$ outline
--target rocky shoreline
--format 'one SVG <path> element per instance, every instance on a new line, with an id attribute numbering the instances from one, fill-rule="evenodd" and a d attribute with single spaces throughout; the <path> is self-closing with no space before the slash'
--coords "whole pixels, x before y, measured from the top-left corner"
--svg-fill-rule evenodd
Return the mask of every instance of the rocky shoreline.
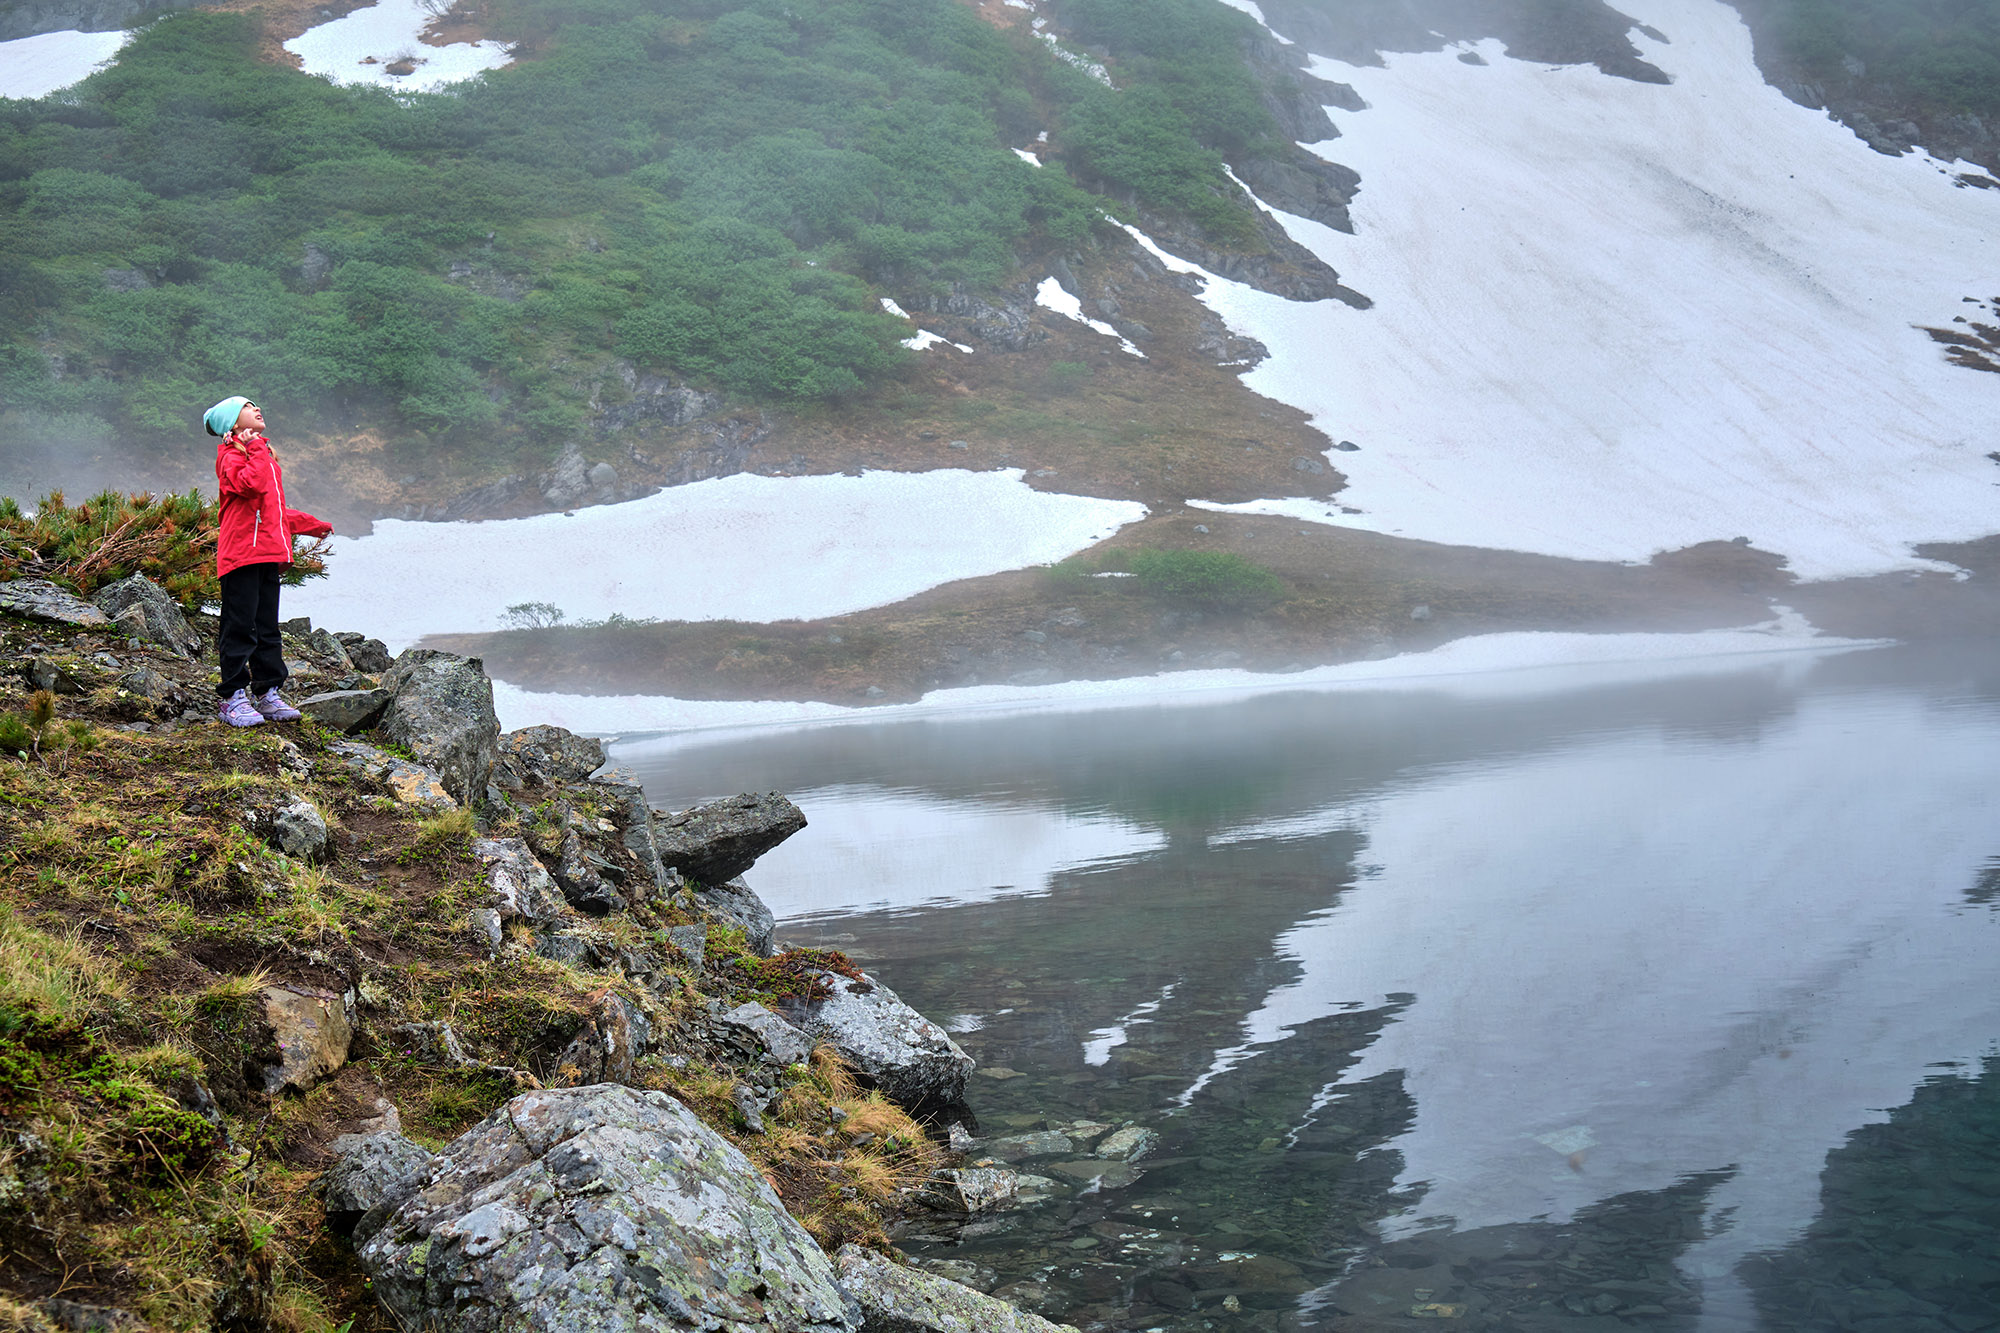
<path id="1" fill-rule="evenodd" d="M 46 1252 L 72 1270 L 54 1290 L 27 1263 L 0 1263 L 0 1298 L 17 1327 L 184 1327 L 191 1312 L 115 1263 L 84 1258 L 81 1225 L 214 1226 L 222 1194 L 260 1187 L 292 1200 L 283 1228 L 297 1256 L 214 1240 L 196 1267 L 210 1325 L 235 1331 L 302 1326 L 281 1310 L 310 1296 L 312 1270 L 351 1276 L 319 1296 L 328 1328 L 542 1329 L 1052 1330 L 1055 1324 L 895 1256 L 881 1227 L 901 1215 L 965 1217 L 1031 1199 L 1044 1184 L 1006 1164 L 1022 1144 L 977 1141 L 965 1091 L 975 1063 L 948 1034 L 835 951 L 779 948 L 770 912 L 740 876 L 806 820 L 783 796 L 747 794 L 682 811 L 653 810 L 591 740 L 550 726 L 500 733 L 480 661 L 418 648 L 391 659 L 375 640 L 288 621 L 286 645 L 305 722 L 233 731 L 210 718 L 207 625 L 137 575 L 84 600 L 34 579 L 0 584 L 1 714 L 33 730 L 32 745 L 0 759 L 0 832 L 9 930 L 56 957 L 64 921 L 88 923 L 66 964 L 86 978 L 121 968 L 140 980 L 87 1014 L 56 1015 L 11 972 L 0 979 L 0 1058 L 71 1042 L 132 1073 L 135 1099 L 176 1126 L 186 1197 L 78 1192 L 51 1124 L 67 1091 L 52 1081 L 0 1100 L 0 1124 L 30 1149 L 0 1162 L 0 1190 L 18 1206 L 0 1231 L 19 1255 Z M 1099 1176 L 1144 1151 L 1149 1130 L 1100 1126 Z M 122 874 L 140 840 L 172 842 L 179 871 Z M 172 1052 L 139 1059 L 123 1047 L 133 1027 Z M 180 811 L 139 788 L 184 792 Z"/>

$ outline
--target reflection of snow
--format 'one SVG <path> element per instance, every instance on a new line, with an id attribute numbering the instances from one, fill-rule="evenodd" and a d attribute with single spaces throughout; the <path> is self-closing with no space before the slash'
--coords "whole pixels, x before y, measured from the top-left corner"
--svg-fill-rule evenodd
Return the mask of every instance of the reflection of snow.
<path id="1" fill-rule="evenodd" d="M 1636 0 L 1621 8 L 1672 39 L 1632 38 L 1675 81 L 1663 86 L 1509 59 L 1496 42 L 1480 46 L 1486 66 L 1465 65 L 1454 51 L 1389 55 L 1383 68 L 1317 62 L 1322 75 L 1354 86 L 1370 109 L 1332 112 L 1342 131 L 1323 151 L 1361 173 L 1352 236 L 1281 214 L 1283 225 L 1377 303 L 1365 312 L 1334 301 L 1296 303 L 1211 277 L 1202 300 L 1272 350 L 1245 382 L 1310 412 L 1328 434 L 1363 446 L 1334 460 L 1350 481 L 1338 504 L 1291 502 L 1247 508 L 1438 541 L 1596 559 L 1642 560 L 1659 550 L 1745 534 L 1811 579 L 1915 566 L 1910 545 L 2000 532 L 2000 493 L 1989 451 L 2000 380 L 1950 366 L 1916 325 L 1948 322 L 1966 295 L 1987 292 L 2000 193 L 1957 188 L 1941 162 L 1879 155 L 1823 113 L 1795 105 L 1761 80 L 1742 19 L 1717 0 Z"/>
<path id="2" fill-rule="evenodd" d="M 327 624 L 361 626 L 397 647 L 429 633 L 495 629 L 506 606 L 527 601 L 553 602 L 573 621 L 619 613 L 637 618 L 772 620 L 829 616 L 897 601 L 945 582 L 1060 560 L 1145 515 L 1142 504 L 1036 492 L 1018 469 L 980 473 L 958 470 L 780 478 L 744 474 L 670 487 L 642 500 L 514 520 L 441 523 L 386 520 L 366 537 L 333 539 L 332 577 L 288 593 L 287 604 Z"/>
<path id="3" fill-rule="evenodd" d="M 1781 632 L 1776 626 L 1681 634 L 1504 633 L 1460 639 L 1431 651 L 1284 673 L 1218 669 L 1038 686 L 976 686 L 934 691 L 915 704 L 865 707 L 770 701 L 691 701 L 659 696 L 596 696 L 533 692 L 495 681 L 496 704 L 507 727 L 551 723 L 599 734 L 878 722 L 914 716 L 993 715 L 1013 712 L 1205 705 L 1222 699 L 1305 690 L 1423 690 L 1477 697 L 1544 694 L 1611 682 L 1740 671 L 1751 658 L 1800 662 L 1817 653 L 1870 646 L 1864 643 Z"/>
<path id="4" fill-rule="evenodd" d="M 1036 303 L 1105 335 L 1118 339 L 1121 348 L 1129 354 L 1143 359 L 1145 354 L 1121 335 L 1108 323 L 1083 315 L 1080 299 L 1063 288 L 1057 279 L 1052 276 L 1043 280 L 1036 292 Z"/>
<path id="5" fill-rule="evenodd" d="M 464 80 L 484 71 L 504 66 L 512 61 L 505 42 L 484 41 L 436 46 L 421 42 L 422 33 L 452 7 L 448 0 L 380 0 L 376 3 L 316 27 L 284 43 L 285 49 L 300 57 L 304 71 L 343 83 L 375 83 L 398 89 L 425 90 Z M 415 68 L 404 74 L 391 73 L 391 67 L 407 59 Z"/>
<path id="6" fill-rule="evenodd" d="M 99 66 L 111 59 L 130 37 L 123 31 L 89 32 L 71 30 L 43 33 L 0 43 L 0 98 L 28 99 L 42 97 L 83 80 Z"/>
<path id="7" fill-rule="evenodd" d="M 1712 1218 L 1728 1225 L 1692 1253 L 1697 1273 L 1724 1271 L 1749 1250 L 1785 1242 L 1816 1215 L 1822 1159 L 1856 1126 L 1880 1120 L 1941 1062 L 1975 1060 L 2000 1044 L 2000 913 L 1954 910 L 1994 844 L 1991 794 L 2000 784 L 2000 719 L 1898 697 L 1819 695 L 1748 743 L 1669 731 L 1625 735 L 1496 765 L 1473 762 L 1321 815 L 1323 829 L 1361 828 L 1371 872 L 1277 942 L 1299 976 L 1270 992 L 1245 1022 L 1241 1046 L 1218 1054 L 1209 1083 L 1314 1018 L 1402 993 L 1414 997 L 1341 1080 L 1348 1084 L 1397 1070 L 1417 1109 L 1413 1127 L 1389 1144 L 1404 1157 L 1403 1182 L 1426 1184 L 1421 1211 L 1472 1227 L 1573 1212 L 1622 1191 L 1662 1189 L 1688 1173 L 1736 1167 L 1711 1200 Z"/>
<path id="8" fill-rule="evenodd" d="M 1177 983 L 1167 983 L 1160 991 L 1156 998 L 1141 1004 L 1106 1027 L 1093 1031 L 1083 1045 L 1084 1064 L 1091 1066 L 1103 1066 L 1109 1062 L 1111 1051 L 1127 1043 L 1129 1027 L 1151 1021 L 1151 1016 L 1173 997 Z"/>
<path id="9" fill-rule="evenodd" d="M 1141 856 L 1165 845 L 1161 834 L 1111 816 L 1075 814 L 1054 808 L 988 804 L 865 788 L 833 788 L 793 794 L 811 816 L 807 828 L 759 860 L 752 879 L 757 892 L 780 918 L 913 909 L 1046 893 L 1055 875 L 1097 862 Z"/>

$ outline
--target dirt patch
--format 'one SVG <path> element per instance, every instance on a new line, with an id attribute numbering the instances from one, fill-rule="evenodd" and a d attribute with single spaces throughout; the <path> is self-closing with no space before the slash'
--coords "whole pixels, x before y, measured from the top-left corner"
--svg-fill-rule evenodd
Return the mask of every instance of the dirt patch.
<path id="1" fill-rule="evenodd" d="M 282 45 L 311 29 L 373 4 L 376 0 L 212 0 L 198 8 L 224 12 L 241 12 L 259 15 L 264 21 L 257 52 L 264 59 L 302 69 L 302 60 Z"/>

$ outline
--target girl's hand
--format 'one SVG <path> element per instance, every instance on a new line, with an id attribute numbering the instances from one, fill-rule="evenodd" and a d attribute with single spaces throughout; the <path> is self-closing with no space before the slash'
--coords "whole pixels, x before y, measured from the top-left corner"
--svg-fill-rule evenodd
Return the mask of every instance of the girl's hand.
<path id="1" fill-rule="evenodd" d="M 229 446 L 234 449 L 240 454 L 247 457 L 247 450 L 240 433 L 233 429 L 228 434 L 224 442 Z"/>

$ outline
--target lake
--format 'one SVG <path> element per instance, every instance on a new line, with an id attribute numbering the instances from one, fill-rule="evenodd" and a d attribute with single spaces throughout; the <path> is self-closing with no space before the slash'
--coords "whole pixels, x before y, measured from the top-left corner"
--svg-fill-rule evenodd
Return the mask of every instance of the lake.
<path id="1" fill-rule="evenodd" d="M 712 732 L 620 742 L 612 753 L 666 807 L 742 790 L 784 789 L 813 822 L 748 876 L 780 917 L 782 941 L 840 947 L 955 1035 L 981 1062 L 970 1096 L 984 1139 L 1066 1130 L 1072 1147 L 1016 1163 L 1046 1182 L 1031 1203 L 955 1225 L 925 1219 L 900 1240 L 919 1259 L 1055 1318 L 1104 1329 L 1375 1329 L 1437 1319 L 1461 1329 L 1982 1329 L 2000 1325 L 2000 668 L 1985 651 L 1892 649 L 1758 660 L 1635 683 L 1525 676 L 1181 706 Z M 1131 1167 L 1086 1159 L 1084 1143 L 1128 1123 L 1160 1136 Z"/>

